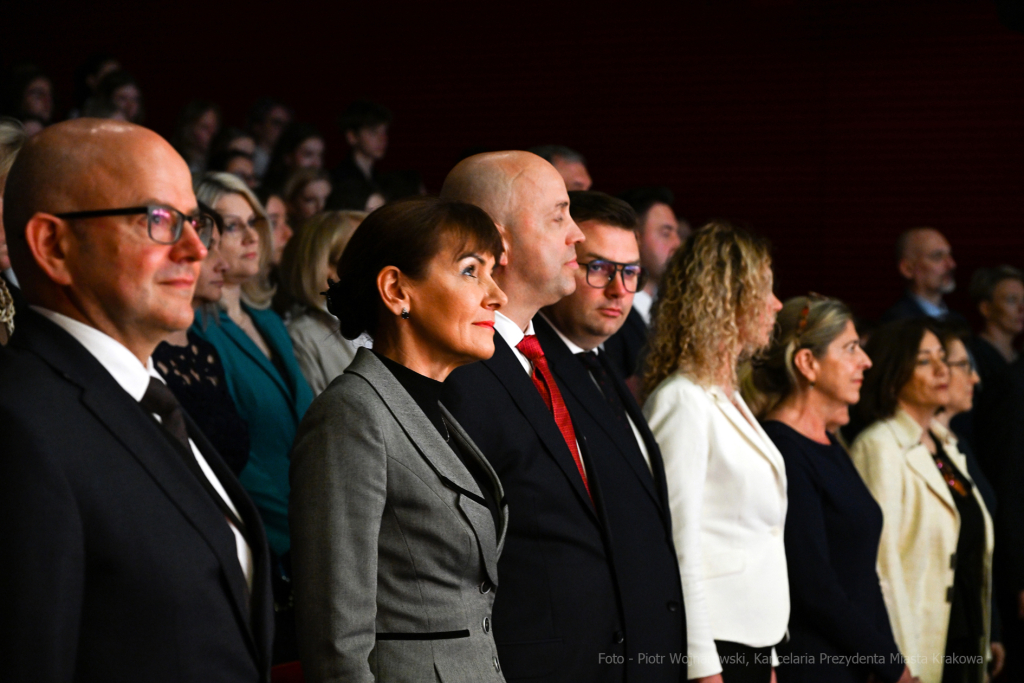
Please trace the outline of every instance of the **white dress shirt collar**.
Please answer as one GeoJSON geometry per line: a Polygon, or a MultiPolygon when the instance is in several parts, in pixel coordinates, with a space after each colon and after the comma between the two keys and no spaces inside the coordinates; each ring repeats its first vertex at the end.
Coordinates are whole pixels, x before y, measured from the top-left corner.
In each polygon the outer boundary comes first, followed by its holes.
{"type": "Polygon", "coordinates": [[[646,324],[650,327],[651,319],[651,310],[656,292],[654,295],[648,294],[645,290],[641,290],[635,293],[633,300],[632,308],[638,312],[646,324]]]}
{"type": "Polygon", "coordinates": [[[90,352],[134,400],[141,401],[149,385],[150,377],[159,377],[155,370],[151,357],[144,366],[135,355],[118,341],[97,329],[60,313],[38,306],[30,307],[63,329],[90,352]]]}
{"type": "Polygon", "coordinates": [[[513,321],[499,311],[495,311],[495,330],[503,339],[508,345],[528,375],[532,375],[533,369],[532,363],[516,347],[526,335],[531,335],[535,334],[532,318],[527,327],[525,332],[513,321]]]}

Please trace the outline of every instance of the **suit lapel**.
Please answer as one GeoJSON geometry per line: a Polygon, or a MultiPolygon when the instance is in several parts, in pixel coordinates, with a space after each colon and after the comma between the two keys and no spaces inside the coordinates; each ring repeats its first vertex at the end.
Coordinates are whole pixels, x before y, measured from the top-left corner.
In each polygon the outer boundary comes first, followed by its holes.
{"type": "Polygon", "coordinates": [[[234,536],[220,510],[181,460],[180,456],[158,425],[89,352],[60,327],[29,309],[22,318],[24,325],[17,343],[39,356],[66,379],[82,389],[81,402],[111,434],[139,463],[207,543],[218,560],[230,586],[229,592],[247,632],[249,627],[246,587],[237,556],[234,536]]]}
{"type": "MultiPolygon", "coordinates": [[[[360,376],[371,385],[415,448],[446,485],[460,493],[458,503],[476,536],[489,577],[497,586],[497,533],[490,511],[482,500],[484,495],[473,476],[409,394],[387,368],[368,350],[360,349],[347,371],[360,376]]],[[[459,436],[465,438],[459,442],[472,452],[477,449],[468,447],[472,442],[463,432],[459,436]]],[[[455,424],[449,424],[449,434],[455,429],[455,424]]],[[[455,422],[445,410],[445,418],[455,422]]],[[[495,495],[492,490],[486,495],[495,495]]],[[[501,497],[496,499],[500,506],[501,497]]]]}
{"type": "Polygon", "coordinates": [[[778,476],[783,475],[785,466],[778,451],[774,447],[770,439],[757,424],[756,420],[748,411],[741,413],[740,409],[717,387],[713,387],[710,391],[716,404],[721,411],[748,441],[772,466],[778,476]]]}
{"type": "Polygon", "coordinates": [[[914,448],[907,452],[906,459],[912,470],[923,479],[929,489],[938,496],[941,501],[955,513],[958,514],[956,507],[948,486],[940,474],[933,458],[926,448],[922,445],[914,448]]]}
{"type": "MultiPolygon", "coordinates": [[[[274,365],[241,328],[223,313],[224,319],[220,327],[230,340],[243,352],[262,368],[287,398],[288,405],[293,406],[292,393],[277,369],[274,365]]],[[[256,322],[255,317],[251,316],[255,325],[274,354],[280,352],[256,322]]]]}
{"type": "Polygon", "coordinates": [[[661,505],[653,486],[654,482],[636,443],[634,434],[628,425],[621,425],[582,362],[573,355],[550,325],[540,315],[534,319],[535,330],[553,373],[567,392],[571,394],[590,415],[617,448],[619,456],[626,460],[656,505],[661,505]]]}
{"type": "Polygon", "coordinates": [[[491,358],[482,362],[497,378],[534,430],[549,453],[568,479],[582,504],[596,522],[597,516],[571,453],[551,413],[545,404],[531,378],[500,334],[494,334],[495,353],[491,358]]]}

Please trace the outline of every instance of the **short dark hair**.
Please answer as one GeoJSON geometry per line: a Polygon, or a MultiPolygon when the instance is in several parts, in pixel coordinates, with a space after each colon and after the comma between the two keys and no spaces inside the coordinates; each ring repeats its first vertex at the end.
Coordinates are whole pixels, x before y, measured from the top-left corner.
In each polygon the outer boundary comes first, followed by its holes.
{"type": "Polygon", "coordinates": [[[632,207],[641,221],[645,218],[647,213],[654,205],[659,203],[674,206],[674,195],[668,187],[662,186],[645,186],[633,188],[617,195],[632,207]]]}
{"type": "Polygon", "coordinates": [[[390,124],[393,118],[391,111],[382,105],[368,100],[357,100],[349,105],[339,118],[339,127],[344,134],[350,131],[356,132],[361,129],[382,124],[390,124]]]}
{"type": "Polygon", "coordinates": [[[994,267],[979,268],[973,273],[969,288],[969,294],[976,304],[986,301],[991,301],[996,287],[1004,280],[1014,279],[1024,283],[1024,272],[1007,264],[994,267]]]}
{"type": "Polygon", "coordinates": [[[927,332],[933,332],[944,346],[947,337],[935,321],[925,316],[895,321],[881,327],[872,334],[865,348],[873,366],[865,372],[860,401],[855,408],[859,426],[863,428],[878,420],[888,419],[896,413],[899,393],[912,377],[916,366],[918,353],[921,342],[927,332]]]}
{"type": "Polygon", "coordinates": [[[373,212],[360,224],[343,252],[337,267],[338,282],[332,284],[328,293],[328,310],[339,319],[341,334],[348,339],[355,339],[365,331],[372,336],[376,333],[382,305],[376,282],[377,275],[387,266],[395,266],[405,275],[415,280],[424,277],[430,262],[448,245],[473,248],[500,259],[503,249],[501,237],[493,221],[484,210],[467,203],[422,196],[409,198],[387,204],[373,212]]]}
{"type": "Polygon", "coordinates": [[[556,157],[560,158],[568,162],[577,162],[586,165],[586,160],[582,154],[566,146],[560,145],[540,145],[529,148],[528,151],[539,156],[552,164],[556,157]]]}
{"type": "Polygon", "coordinates": [[[252,161],[252,155],[246,152],[235,149],[223,149],[211,155],[206,170],[211,171],[226,171],[230,163],[237,158],[244,158],[252,161]]]}
{"type": "Polygon", "coordinates": [[[249,130],[253,125],[263,123],[274,108],[280,107],[286,109],[291,116],[291,109],[281,102],[272,98],[265,97],[258,100],[249,110],[247,114],[245,126],[249,130]]]}
{"type": "Polygon", "coordinates": [[[634,232],[638,231],[638,218],[635,212],[629,204],[622,200],[601,192],[593,191],[571,191],[568,193],[570,200],[570,213],[572,218],[577,224],[587,221],[596,221],[600,223],[629,230],[634,232]]]}

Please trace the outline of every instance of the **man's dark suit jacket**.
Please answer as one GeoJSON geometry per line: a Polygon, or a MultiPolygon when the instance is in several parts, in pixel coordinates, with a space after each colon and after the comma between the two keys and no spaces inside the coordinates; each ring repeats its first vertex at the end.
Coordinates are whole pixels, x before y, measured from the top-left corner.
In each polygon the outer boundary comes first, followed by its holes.
{"type": "Polygon", "coordinates": [[[649,328],[641,315],[632,307],[621,329],[604,342],[602,354],[621,378],[628,378],[639,373],[649,334],[649,328]]]}
{"type": "Polygon", "coordinates": [[[367,178],[355,162],[353,155],[351,153],[331,171],[332,185],[332,192],[327,201],[327,208],[333,210],[363,210],[370,195],[381,190],[375,169],[371,178],[367,178]]]}
{"type": "Polygon", "coordinates": [[[672,533],[664,466],[659,448],[636,401],[624,383],[612,372],[604,353],[597,354],[614,383],[617,394],[644,441],[652,467],[648,468],[630,425],[619,422],[583,363],[573,355],[548,322],[538,316],[534,321],[536,333],[574,421],[578,437],[584,436],[590,458],[591,488],[598,491],[624,614],[628,680],[660,682],[687,681],[685,664],[673,660],[671,654],[687,652],[685,621],[680,573],[672,533]]]}
{"type": "MultiPolygon", "coordinates": [[[[929,317],[922,307],[909,293],[905,293],[897,302],[884,313],[879,320],[882,325],[896,320],[929,317]]],[[[942,320],[965,327],[969,327],[967,320],[956,311],[949,310],[942,320]]]]}
{"type": "Polygon", "coordinates": [[[273,623],[266,542],[258,513],[231,472],[189,419],[189,433],[239,510],[253,554],[255,582],[250,596],[237,556],[235,539],[221,511],[187,467],[162,429],[83,346],[58,326],[32,310],[19,311],[18,327],[10,345],[0,351],[0,546],[5,550],[0,575],[4,603],[0,613],[0,669],[8,679],[39,681],[255,682],[268,680],[273,623]]]}
{"type": "Polygon", "coordinates": [[[494,633],[503,674],[509,681],[528,679],[533,683],[622,683],[625,671],[625,663],[624,626],[620,610],[621,598],[607,548],[603,525],[587,493],[572,456],[552,416],[529,376],[502,337],[496,333],[493,358],[454,370],[446,381],[444,404],[486,456],[501,479],[509,507],[509,522],[504,549],[498,567],[498,582],[493,615],[494,633]]]}

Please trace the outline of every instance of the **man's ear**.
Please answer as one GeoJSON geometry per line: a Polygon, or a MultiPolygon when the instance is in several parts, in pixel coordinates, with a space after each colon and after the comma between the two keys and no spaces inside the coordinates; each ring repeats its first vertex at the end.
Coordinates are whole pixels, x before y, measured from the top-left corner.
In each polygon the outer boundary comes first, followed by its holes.
{"type": "Polygon", "coordinates": [[[984,300],[986,301],[981,301],[978,305],[978,309],[983,318],[988,319],[991,312],[991,301],[984,300]]]}
{"type": "Polygon", "coordinates": [[[900,273],[906,280],[913,280],[913,266],[911,261],[907,258],[902,258],[898,264],[898,269],[900,273]]]}
{"type": "Polygon", "coordinates": [[[24,233],[24,240],[38,268],[53,282],[65,286],[72,284],[72,276],[68,267],[67,256],[72,247],[72,243],[77,239],[67,222],[45,213],[36,213],[27,222],[24,233]]]}
{"type": "Polygon", "coordinates": [[[495,223],[497,229],[501,237],[503,248],[503,252],[497,264],[499,266],[507,266],[510,252],[510,242],[507,229],[502,225],[498,223],[495,223]]]}
{"type": "Polygon", "coordinates": [[[377,280],[378,291],[385,306],[393,315],[400,316],[403,310],[410,311],[410,294],[407,288],[407,280],[400,270],[394,266],[387,266],[378,273],[377,280]]]}
{"type": "Polygon", "coordinates": [[[358,137],[355,131],[347,130],[345,133],[345,138],[349,146],[355,148],[358,142],[358,137]]]}

